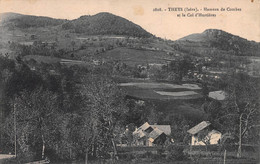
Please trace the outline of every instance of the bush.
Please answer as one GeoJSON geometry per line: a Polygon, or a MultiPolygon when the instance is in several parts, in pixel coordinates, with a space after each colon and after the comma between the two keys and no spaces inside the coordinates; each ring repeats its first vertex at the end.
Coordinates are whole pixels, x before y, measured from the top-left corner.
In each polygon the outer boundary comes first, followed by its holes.
{"type": "Polygon", "coordinates": [[[25,163],[29,162],[34,161],[36,155],[37,154],[32,152],[32,151],[28,151],[23,153],[18,153],[17,157],[16,159],[12,159],[12,160],[7,162],[7,163],[10,162],[10,163],[14,161],[16,161],[18,163],[25,163]]]}
{"type": "Polygon", "coordinates": [[[1,160],[1,164],[16,164],[20,162],[18,161],[14,158],[8,158],[10,159],[5,159],[1,160]]]}
{"type": "Polygon", "coordinates": [[[157,153],[158,155],[162,155],[165,151],[165,149],[163,148],[157,148],[157,153]]]}
{"type": "Polygon", "coordinates": [[[131,160],[135,158],[135,155],[133,154],[127,154],[126,158],[127,162],[129,160],[131,160]]]}
{"type": "Polygon", "coordinates": [[[128,153],[120,153],[119,155],[119,159],[125,159],[125,160],[129,161],[136,158],[136,154],[135,154],[131,152],[126,152],[128,153]]]}
{"type": "Polygon", "coordinates": [[[187,159],[186,158],[186,157],[183,151],[184,149],[184,147],[183,146],[175,145],[169,145],[167,148],[168,153],[167,154],[166,158],[168,159],[181,160],[187,159]]]}
{"type": "Polygon", "coordinates": [[[151,158],[153,154],[151,153],[153,152],[147,151],[148,152],[144,153],[144,157],[147,158],[151,158]]]}
{"type": "Polygon", "coordinates": [[[154,159],[159,160],[157,159],[162,159],[164,157],[162,155],[156,154],[152,154],[152,157],[150,158],[154,159]]]}

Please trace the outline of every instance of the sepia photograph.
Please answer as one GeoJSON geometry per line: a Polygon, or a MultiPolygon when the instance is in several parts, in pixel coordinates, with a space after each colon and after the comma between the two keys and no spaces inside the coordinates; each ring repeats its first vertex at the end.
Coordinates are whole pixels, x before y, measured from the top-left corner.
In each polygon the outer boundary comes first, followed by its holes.
{"type": "Polygon", "coordinates": [[[113,0],[0,0],[0,164],[169,164],[260,164],[260,0],[133,0],[129,1],[113,0]]]}

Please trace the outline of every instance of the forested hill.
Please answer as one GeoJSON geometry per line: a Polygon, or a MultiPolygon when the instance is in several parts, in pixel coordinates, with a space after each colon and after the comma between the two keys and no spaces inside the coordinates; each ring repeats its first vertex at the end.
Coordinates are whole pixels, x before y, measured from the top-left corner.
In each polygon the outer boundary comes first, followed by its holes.
{"type": "Polygon", "coordinates": [[[64,23],[62,26],[63,29],[71,29],[75,30],[76,33],[84,33],[90,35],[124,35],[138,37],[149,37],[153,35],[151,34],[146,31],[141,27],[128,20],[118,16],[109,13],[103,12],[105,13],[101,13],[91,16],[81,16],[80,18],[64,23]]]}
{"type": "Polygon", "coordinates": [[[82,16],[77,19],[71,20],[59,19],[55,19],[47,17],[37,16],[25,15],[14,13],[2,13],[0,17],[1,23],[4,26],[10,29],[17,28],[23,29],[30,28],[57,26],[61,25],[61,30],[69,30],[77,33],[89,35],[122,35],[136,37],[150,37],[153,35],[148,32],[138,25],[124,18],[109,13],[103,12],[105,13],[99,13],[95,15],[91,16],[88,15],[82,16]]]}
{"type": "Polygon", "coordinates": [[[60,25],[63,23],[67,21],[63,19],[55,19],[48,17],[38,16],[26,15],[15,13],[2,13],[0,17],[1,23],[2,25],[7,27],[10,28],[22,28],[20,29],[33,28],[41,27],[54,26],[60,25]]]}
{"type": "Polygon", "coordinates": [[[192,47],[196,46],[201,49],[204,47],[205,48],[214,48],[222,51],[231,52],[235,54],[235,55],[244,56],[260,56],[260,43],[258,43],[254,41],[250,41],[246,39],[240,37],[218,29],[208,29],[201,33],[193,34],[191,34],[176,41],[187,46],[191,45],[192,47]]]}

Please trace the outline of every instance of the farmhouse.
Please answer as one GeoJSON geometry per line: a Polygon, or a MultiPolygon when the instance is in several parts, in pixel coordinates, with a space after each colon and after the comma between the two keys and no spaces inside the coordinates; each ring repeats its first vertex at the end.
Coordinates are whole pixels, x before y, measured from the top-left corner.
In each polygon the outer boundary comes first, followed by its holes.
{"type": "Polygon", "coordinates": [[[134,138],[134,145],[139,146],[152,146],[164,144],[165,142],[168,138],[171,133],[171,129],[170,125],[150,125],[147,122],[145,123],[134,131],[133,134],[134,138]]]}
{"type": "Polygon", "coordinates": [[[204,121],[200,123],[187,131],[189,133],[192,135],[191,141],[191,145],[201,145],[212,144],[218,144],[219,140],[220,140],[222,135],[219,131],[212,129],[211,124],[209,121],[204,121]]]}

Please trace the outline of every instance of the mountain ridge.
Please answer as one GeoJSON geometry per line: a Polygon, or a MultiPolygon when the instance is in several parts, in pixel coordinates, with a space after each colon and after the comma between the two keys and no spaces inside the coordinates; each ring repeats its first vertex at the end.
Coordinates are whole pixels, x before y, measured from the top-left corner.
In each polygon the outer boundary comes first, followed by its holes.
{"type": "Polygon", "coordinates": [[[187,45],[193,45],[191,46],[195,47],[216,48],[224,51],[231,52],[239,56],[255,56],[255,54],[257,54],[256,56],[260,56],[260,44],[259,42],[251,41],[236,35],[234,35],[225,31],[218,29],[207,29],[200,33],[191,34],[177,40],[175,42],[187,45]]]}
{"type": "MultiPolygon", "coordinates": [[[[132,37],[145,38],[155,37],[154,35],[148,32],[140,26],[122,17],[112,14],[108,12],[103,12],[93,15],[83,15],[78,18],[70,20],[64,19],[58,19],[42,16],[25,15],[17,13],[4,13],[0,14],[2,26],[6,26],[10,30],[17,28],[23,29],[36,28],[46,28],[51,31],[53,30],[67,33],[73,33],[77,35],[115,35],[132,37]],[[54,28],[47,28],[52,26],[54,28]]],[[[170,40],[171,43],[176,50],[182,50],[182,52],[190,54],[205,55],[217,54],[222,53],[230,54],[240,56],[260,56],[260,42],[250,41],[246,39],[219,29],[206,29],[201,33],[197,33],[186,36],[175,41],[170,40]],[[218,51],[216,54],[216,50],[218,51]]]]}
{"type": "Polygon", "coordinates": [[[145,30],[140,26],[124,18],[107,12],[103,12],[92,15],[83,15],[76,19],[69,20],[65,19],[57,19],[49,17],[43,16],[39,16],[27,15],[16,13],[8,12],[10,13],[1,13],[1,24],[11,29],[15,27],[18,28],[24,29],[32,27],[34,28],[52,26],[61,26],[61,30],[70,30],[76,33],[83,33],[89,35],[123,35],[137,37],[152,37],[153,35],[145,30]]]}
{"type": "Polygon", "coordinates": [[[176,41],[181,40],[188,40],[192,41],[193,38],[192,37],[200,35],[205,35],[209,37],[209,35],[215,36],[224,34],[225,35],[232,37],[239,38],[244,39],[242,40],[247,40],[247,41],[259,43],[260,42],[257,42],[253,40],[249,40],[245,38],[239,36],[225,31],[220,29],[206,29],[201,33],[195,33],[188,35],[176,40],[176,41]]]}

